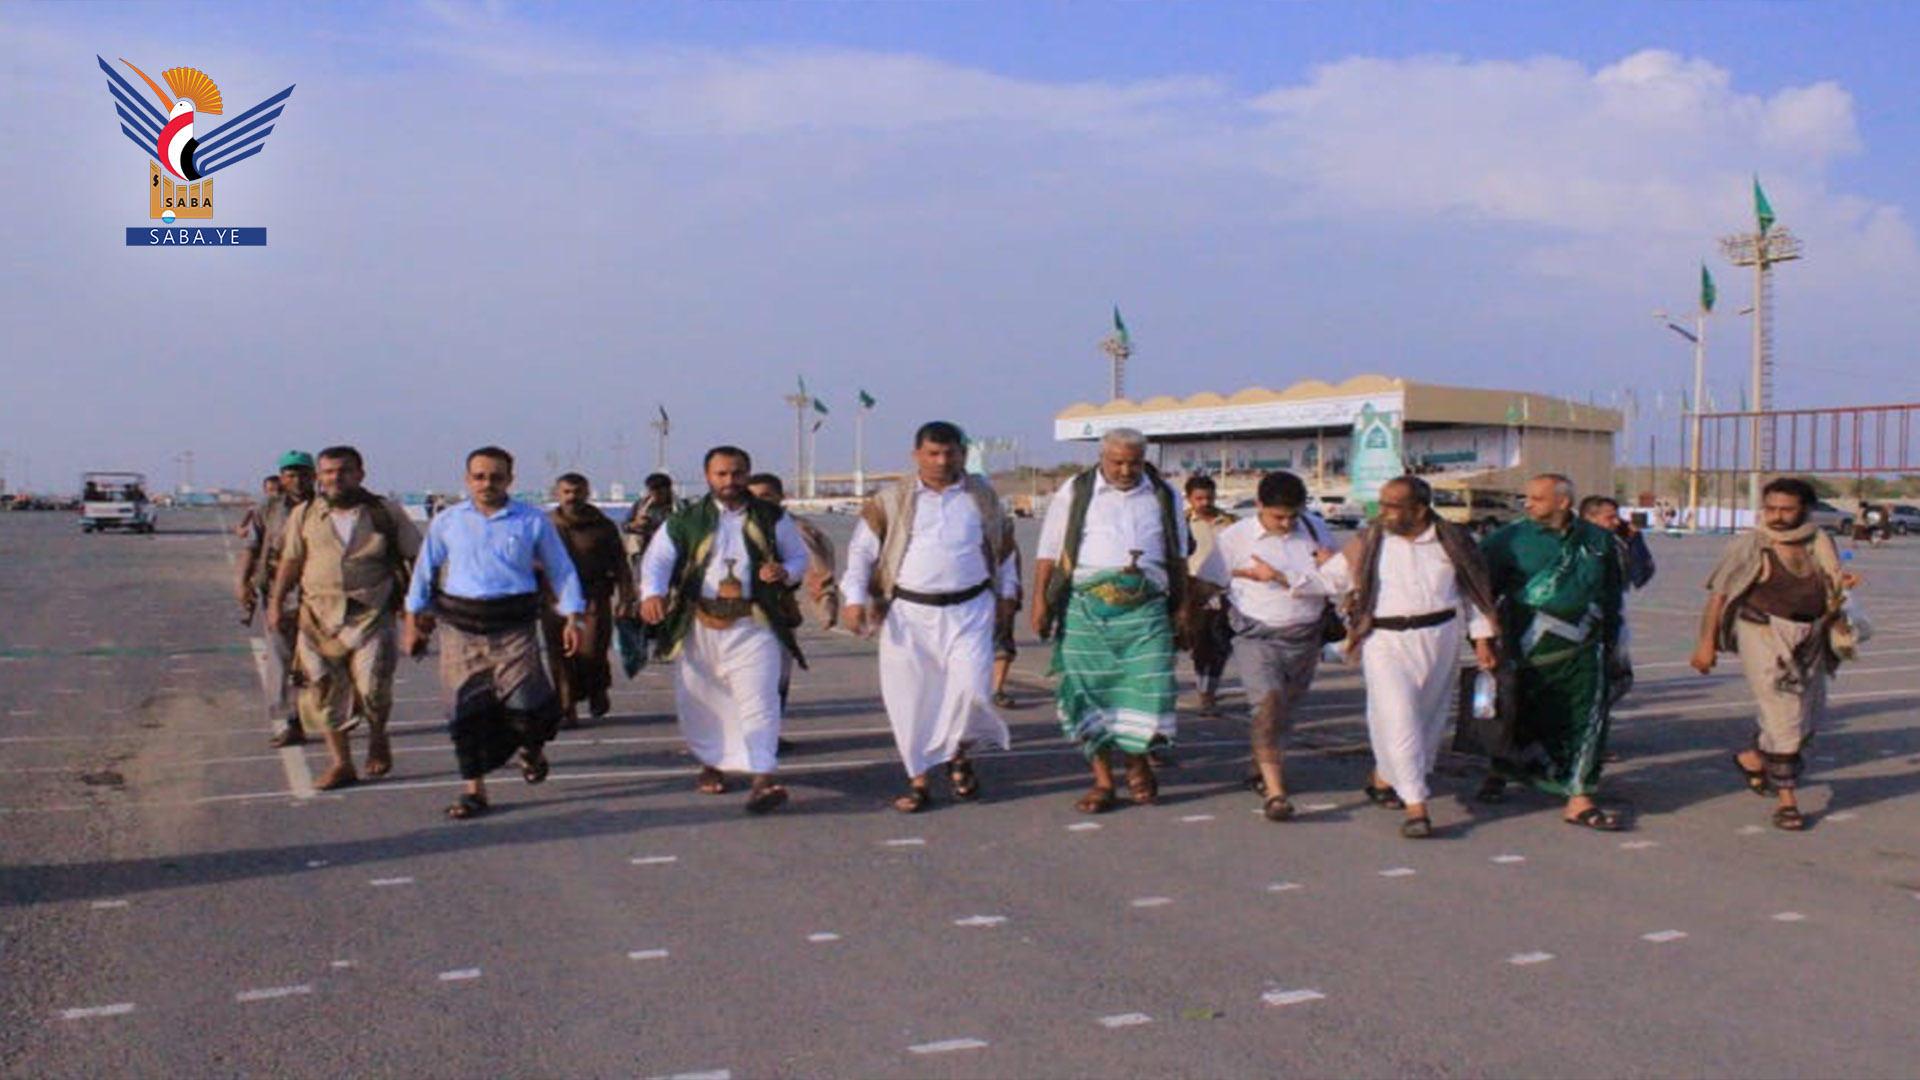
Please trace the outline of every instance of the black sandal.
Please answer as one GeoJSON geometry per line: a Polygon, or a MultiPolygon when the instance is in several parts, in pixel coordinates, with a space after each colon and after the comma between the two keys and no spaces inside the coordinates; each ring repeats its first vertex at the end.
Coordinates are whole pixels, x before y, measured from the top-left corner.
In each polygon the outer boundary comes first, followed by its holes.
{"type": "Polygon", "coordinates": [[[1747,789],[1760,797],[1774,794],[1774,790],[1767,778],[1764,769],[1749,769],[1741,760],[1739,751],[1731,755],[1731,761],[1743,776],[1747,789]]]}
{"type": "Polygon", "coordinates": [[[1389,785],[1374,786],[1370,783],[1363,787],[1363,792],[1374,805],[1393,810],[1404,810],[1406,805],[1398,795],[1394,788],[1389,785]]]}
{"type": "Polygon", "coordinates": [[[1400,832],[1403,837],[1411,839],[1422,839],[1431,837],[1433,832],[1432,823],[1427,815],[1423,814],[1418,816],[1406,819],[1400,826],[1400,832]]]}
{"type": "Polygon", "coordinates": [[[1562,817],[1564,823],[1605,832],[1621,831],[1622,823],[1618,816],[1612,814],[1596,806],[1590,806],[1571,817],[1562,817]]]}
{"type": "Polygon", "coordinates": [[[535,750],[522,752],[522,776],[527,784],[539,784],[546,780],[550,771],[550,764],[542,751],[535,750]]]}
{"type": "Polygon", "coordinates": [[[1085,814],[1101,814],[1113,809],[1117,801],[1113,787],[1095,786],[1077,800],[1074,805],[1076,810],[1085,814]]]}
{"type": "Polygon", "coordinates": [[[975,801],[981,797],[981,787],[971,761],[966,759],[957,759],[949,764],[949,779],[953,798],[958,801],[975,801]]]}
{"type": "Polygon", "coordinates": [[[462,793],[452,804],[447,807],[445,813],[450,819],[465,820],[485,814],[490,807],[486,797],[469,793],[462,793]]]}
{"type": "Polygon", "coordinates": [[[1772,822],[1776,828],[1786,831],[1803,831],[1806,826],[1806,818],[1796,806],[1781,806],[1775,810],[1772,816],[1772,822]]]}
{"type": "Polygon", "coordinates": [[[923,785],[910,786],[908,792],[895,799],[892,805],[894,809],[902,813],[911,814],[919,813],[927,809],[933,801],[929,787],[923,785]]]}
{"type": "Polygon", "coordinates": [[[1292,819],[1295,814],[1295,808],[1286,795],[1282,794],[1277,794],[1266,798],[1263,807],[1263,813],[1266,819],[1271,822],[1282,822],[1292,819]]]}
{"type": "Polygon", "coordinates": [[[749,814],[766,814],[788,802],[789,794],[786,788],[778,783],[769,782],[754,785],[744,808],[749,814]]]}

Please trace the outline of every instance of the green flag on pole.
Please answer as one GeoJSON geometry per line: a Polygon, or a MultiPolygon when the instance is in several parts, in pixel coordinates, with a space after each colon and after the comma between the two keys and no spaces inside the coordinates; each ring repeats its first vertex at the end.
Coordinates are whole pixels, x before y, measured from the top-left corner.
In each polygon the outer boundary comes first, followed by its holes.
{"type": "Polygon", "coordinates": [[[1753,181],[1753,188],[1755,211],[1759,232],[1764,237],[1775,221],[1775,216],[1766,197],[1756,174],[1753,181]]]}
{"type": "Polygon", "coordinates": [[[1708,313],[1712,312],[1717,296],[1717,289],[1710,273],[1706,265],[1702,262],[1701,269],[1700,300],[1700,307],[1702,311],[1708,313]]]}
{"type": "Polygon", "coordinates": [[[858,399],[859,403],[862,408],[870,409],[874,407],[876,403],[876,399],[863,389],[858,391],[858,399]]]}
{"type": "Polygon", "coordinates": [[[1116,304],[1113,310],[1114,329],[1122,346],[1130,346],[1130,336],[1116,304]]]}
{"type": "Polygon", "coordinates": [[[829,414],[829,409],[823,400],[816,398],[812,398],[812,405],[815,411],[821,415],[825,415],[829,414]]]}

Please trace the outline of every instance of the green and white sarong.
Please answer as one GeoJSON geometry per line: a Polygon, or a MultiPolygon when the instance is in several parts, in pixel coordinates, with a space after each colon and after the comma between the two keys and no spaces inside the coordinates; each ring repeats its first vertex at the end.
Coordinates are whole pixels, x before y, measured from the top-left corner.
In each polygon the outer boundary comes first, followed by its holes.
{"type": "Polygon", "coordinates": [[[1102,570],[1074,583],[1061,638],[1053,653],[1051,673],[1060,676],[1056,702],[1064,735],[1078,743],[1088,757],[1114,746],[1128,754],[1144,754],[1153,741],[1171,742],[1176,728],[1173,632],[1164,593],[1136,572],[1102,570]]]}

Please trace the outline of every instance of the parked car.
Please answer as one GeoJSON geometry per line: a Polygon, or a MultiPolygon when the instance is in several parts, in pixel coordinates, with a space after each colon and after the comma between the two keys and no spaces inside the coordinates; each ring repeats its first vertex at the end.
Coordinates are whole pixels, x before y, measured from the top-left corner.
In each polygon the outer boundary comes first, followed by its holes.
{"type": "Polygon", "coordinates": [[[1337,495],[1318,496],[1319,507],[1315,508],[1310,502],[1309,509],[1317,512],[1328,525],[1335,528],[1357,529],[1363,525],[1365,520],[1364,509],[1360,503],[1337,495]]]}
{"type": "Polygon", "coordinates": [[[1477,533],[1487,533],[1518,518],[1520,514],[1515,508],[1511,492],[1495,489],[1434,487],[1433,492],[1433,509],[1442,519],[1466,526],[1477,533]]]}
{"type": "Polygon", "coordinates": [[[82,532],[89,533],[117,528],[143,533],[153,533],[157,520],[157,513],[146,492],[146,478],[143,474],[123,472],[90,472],[83,475],[80,517],[82,532]]]}
{"type": "Polygon", "coordinates": [[[1823,529],[1844,536],[1852,533],[1854,514],[1840,509],[1823,500],[1816,500],[1808,515],[1809,521],[1823,529]]]}
{"type": "Polygon", "coordinates": [[[1920,532],[1920,506],[1897,504],[1889,507],[1890,526],[1895,535],[1905,535],[1911,532],[1920,532]]]}

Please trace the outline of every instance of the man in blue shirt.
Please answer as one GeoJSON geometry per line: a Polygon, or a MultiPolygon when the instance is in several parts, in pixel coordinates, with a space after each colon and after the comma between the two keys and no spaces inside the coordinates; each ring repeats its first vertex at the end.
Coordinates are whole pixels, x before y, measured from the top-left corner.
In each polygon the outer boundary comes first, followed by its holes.
{"type": "Polygon", "coordinates": [[[544,781],[550,769],[542,748],[554,736],[560,717],[559,701],[542,666],[537,629],[541,603],[536,571],[551,583],[557,611],[567,619],[561,636],[564,654],[571,657],[580,648],[584,597],[570,555],[544,512],[510,499],[514,460],[506,450],[491,446],[472,451],[465,464],[469,500],[435,515],[415,566],[405,604],[408,617],[404,646],[411,656],[422,656],[440,618],[447,622],[439,660],[443,687],[449,698],[450,732],[465,790],[446,812],[454,819],[468,819],[489,809],[483,777],[519,753],[523,777],[529,784],[544,781]]]}

